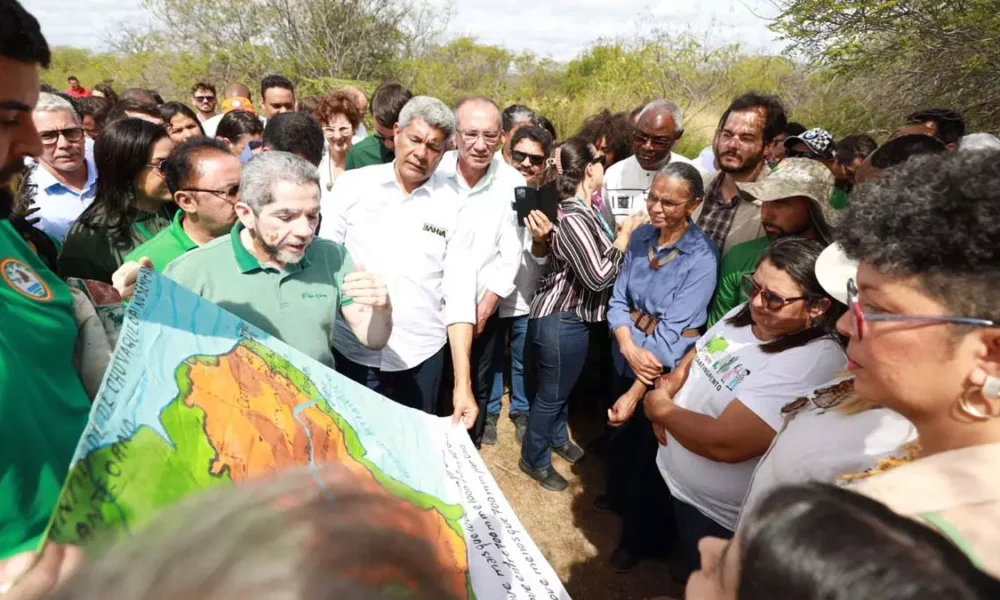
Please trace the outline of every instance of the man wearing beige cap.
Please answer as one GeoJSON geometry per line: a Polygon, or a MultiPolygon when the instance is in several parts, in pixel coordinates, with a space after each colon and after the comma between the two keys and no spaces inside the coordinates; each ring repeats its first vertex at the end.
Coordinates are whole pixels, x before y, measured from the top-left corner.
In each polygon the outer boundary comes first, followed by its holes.
{"type": "Polygon", "coordinates": [[[760,205],[760,222],[767,236],[736,245],[725,254],[721,264],[719,281],[709,312],[708,326],[712,325],[733,308],[746,300],[741,289],[740,282],[743,275],[754,271],[760,257],[773,240],[789,236],[798,236],[830,243],[830,224],[833,211],[829,203],[835,178],[823,163],[807,158],[785,158],[764,180],[737,184],[743,199],[760,205]]]}

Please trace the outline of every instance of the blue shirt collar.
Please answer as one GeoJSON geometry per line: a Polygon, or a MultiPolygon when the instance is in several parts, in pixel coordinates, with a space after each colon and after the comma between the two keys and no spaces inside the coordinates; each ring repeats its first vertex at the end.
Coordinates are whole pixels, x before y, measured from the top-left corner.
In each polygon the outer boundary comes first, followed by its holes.
{"type": "MultiPolygon", "coordinates": [[[[39,191],[48,191],[52,188],[57,186],[69,192],[72,191],[54,177],[45,167],[40,161],[36,166],[33,176],[34,183],[38,186],[39,191]]],[[[92,159],[85,157],[85,163],[87,170],[87,180],[79,195],[83,196],[93,189],[96,184],[97,176],[97,169],[92,159]]]]}
{"type": "MultiPolygon", "coordinates": [[[[690,217],[688,220],[688,226],[681,238],[673,246],[660,249],[656,249],[657,253],[668,251],[675,247],[681,252],[685,254],[690,254],[695,250],[698,240],[698,228],[690,217]]],[[[649,226],[646,228],[645,237],[648,243],[655,244],[660,232],[655,227],[649,226]]]]}

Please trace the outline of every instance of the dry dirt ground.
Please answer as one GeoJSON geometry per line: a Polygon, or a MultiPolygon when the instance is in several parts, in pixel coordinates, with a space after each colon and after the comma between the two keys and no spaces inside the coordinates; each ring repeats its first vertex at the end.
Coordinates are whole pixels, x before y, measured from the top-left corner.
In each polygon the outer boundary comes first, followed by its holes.
{"type": "MultiPolygon", "coordinates": [[[[645,561],[628,574],[614,573],[606,564],[617,545],[621,519],[612,513],[599,512],[592,507],[593,499],[604,490],[604,465],[601,456],[591,453],[575,467],[553,455],[555,468],[570,481],[569,490],[559,493],[545,490],[521,472],[518,466],[520,450],[514,439],[514,426],[507,417],[508,402],[505,397],[503,413],[499,422],[499,443],[493,446],[483,446],[481,455],[526,529],[563,582],[570,596],[575,600],[641,599],[666,595],[680,598],[682,592],[670,580],[665,561],[645,561]]],[[[604,424],[595,406],[575,406],[570,415],[570,435],[582,448],[602,434],[604,424]]]]}

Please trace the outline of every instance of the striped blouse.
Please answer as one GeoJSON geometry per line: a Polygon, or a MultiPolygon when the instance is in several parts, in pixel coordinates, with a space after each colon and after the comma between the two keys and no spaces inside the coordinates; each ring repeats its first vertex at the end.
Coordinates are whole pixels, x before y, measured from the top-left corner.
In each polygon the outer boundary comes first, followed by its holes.
{"type": "Polygon", "coordinates": [[[530,318],[541,318],[557,312],[570,312],[591,323],[604,321],[612,288],[623,263],[625,255],[612,245],[613,241],[600,222],[601,218],[597,211],[574,199],[561,202],[559,206],[559,220],[552,233],[550,251],[551,269],[540,281],[531,304],[530,318]]]}

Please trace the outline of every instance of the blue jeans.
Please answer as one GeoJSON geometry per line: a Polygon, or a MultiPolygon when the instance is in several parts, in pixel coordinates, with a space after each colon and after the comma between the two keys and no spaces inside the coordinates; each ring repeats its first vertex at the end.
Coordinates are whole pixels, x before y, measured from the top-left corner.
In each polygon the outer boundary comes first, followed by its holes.
{"type": "Polygon", "coordinates": [[[522,461],[535,470],[551,466],[551,448],[569,443],[567,424],[569,396],[581,375],[586,361],[591,327],[572,312],[559,312],[542,318],[529,320],[525,349],[526,385],[527,391],[532,400],[527,427],[522,446],[522,461]]]}
{"type": "Polygon", "coordinates": [[[417,366],[406,370],[390,372],[356,363],[334,350],[335,370],[342,375],[402,405],[434,415],[436,407],[447,345],[417,366]]]}
{"type": "Polygon", "coordinates": [[[493,365],[493,384],[491,396],[487,409],[488,414],[499,415],[501,410],[501,401],[504,389],[504,341],[506,330],[510,330],[511,384],[511,397],[510,416],[528,413],[530,408],[528,398],[525,392],[524,367],[524,352],[529,318],[525,316],[506,318],[501,319],[501,330],[498,335],[498,340],[493,365]]]}

